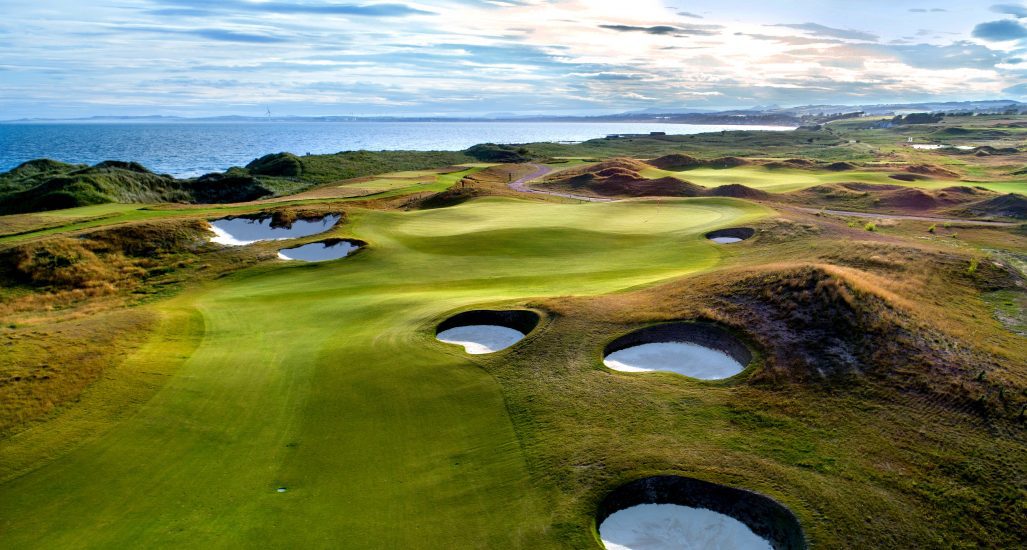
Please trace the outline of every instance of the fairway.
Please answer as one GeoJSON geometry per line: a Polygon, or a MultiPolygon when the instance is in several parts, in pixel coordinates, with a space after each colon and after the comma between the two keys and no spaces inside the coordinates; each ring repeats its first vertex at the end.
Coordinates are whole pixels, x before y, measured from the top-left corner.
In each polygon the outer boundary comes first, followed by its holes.
{"type": "MultiPolygon", "coordinates": [[[[491,197],[445,209],[404,212],[358,210],[328,235],[366,240],[368,249],[341,261],[310,265],[268,264],[244,270],[151,307],[165,313],[200,312],[204,322],[193,324],[195,348],[167,358],[170,376],[157,394],[121,423],[96,428],[95,437],[61,457],[0,486],[0,537],[6,547],[223,547],[474,548],[551,547],[551,495],[531,474],[507,411],[502,387],[456,347],[434,341],[434,324],[456,309],[507,304],[535,297],[610,293],[716,267],[721,250],[702,236],[709,230],[751,222],[772,213],[759,205],[727,198],[575,204],[545,204],[491,197]]],[[[0,472],[31,443],[62,432],[47,424],[0,443],[0,472]]],[[[533,344],[530,336],[503,354],[533,344]]]]}

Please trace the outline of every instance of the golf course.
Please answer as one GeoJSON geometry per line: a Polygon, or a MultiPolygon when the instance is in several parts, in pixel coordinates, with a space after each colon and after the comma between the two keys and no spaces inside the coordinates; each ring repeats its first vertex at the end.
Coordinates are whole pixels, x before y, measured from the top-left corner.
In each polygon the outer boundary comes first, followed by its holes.
{"type": "MultiPolygon", "coordinates": [[[[332,233],[371,242],[366,251],[338,262],[259,269],[230,276],[155,306],[165,323],[126,363],[170,373],[163,388],[119,425],[94,427],[84,443],[54,463],[10,480],[12,464],[7,459],[2,510],[4,540],[13,546],[230,545],[265,541],[277,546],[320,546],[336,541],[356,547],[411,547],[426,543],[451,547],[504,547],[541,544],[550,515],[544,493],[533,485],[497,380],[454,347],[433,341],[431,329],[446,313],[483,305],[502,305],[535,297],[608,293],[714,268],[721,255],[701,234],[718,226],[755,220],[768,214],[766,209],[739,201],[556,205],[538,206],[506,198],[414,213],[363,212],[332,233]],[[165,339],[181,342],[170,354],[165,339]]],[[[20,443],[60,435],[44,425],[5,442],[5,457],[16,456],[20,443]]],[[[106,388],[97,387],[83,399],[103,399],[106,388]]]]}
{"type": "MultiPolygon", "coordinates": [[[[767,158],[692,160],[696,169],[662,170],[652,155],[556,158],[540,143],[527,161],[445,163],[462,153],[402,157],[395,171],[352,173],[351,155],[260,158],[262,163],[297,162],[306,176],[261,175],[253,166],[241,185],[281,190],[260,200],[154,202],[135,186],[139,199],[0,215],[3,276],[0,382],[0,546],[12,548],[602,548],[600,524],[633,521],[627,512],[655,505],[703,508],[723,528],[775,548],[1014,547],[1025,540],[1022,529],[1027,358],[1022,324],[1027,236],[1016,214],[1024,184],[1013,175],[976,188],[958,181],[999,171],[992,164],[964,173],[936,152],[928,169],[910,160],[840,169],[814,159],[775,168],[767,158]],[[497,350],[440,341],[442,328],[503,324],[518,337],[497,350]],[[309,243],[325,249],[342,243],[339,260],[298,262],[283,254],[309,243]],[[679,370],[677,354],[694,352],[697,365],[679,370]],[[230,235],[232,228],[269,232],[267,237],[230,235]],[[922,175],[900,183],[892,173],[922,175]]],[[[175,194],[195,184],[109,164],[90,168],[45,167],[105,185],[139,177],[175,194]]],[[[0,176],[22,186],[48,176],[37,163],[0,176]]],[[[633,147],[681,150],[680,140],[642,141],[633,147]]],[[[609,537],[633,536],[632,523],[619,524],[609,537]]]]}

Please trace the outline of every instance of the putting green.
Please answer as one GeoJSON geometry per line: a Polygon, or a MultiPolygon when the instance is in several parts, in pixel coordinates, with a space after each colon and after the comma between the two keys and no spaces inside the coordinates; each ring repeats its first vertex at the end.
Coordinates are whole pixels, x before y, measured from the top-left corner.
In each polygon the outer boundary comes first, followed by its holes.
{"type": "MultiPolygon", "coordinates": [[[[119,424],[97,428],[97,435],[60,458],[0,485],[0,538],[11,548],[195,546],[199,547],[500,548],[550,546],[550,498],[529,474],[498,383],[458,350],[433,340],[433,321],[454,309],[546,295],[606,293],[710,268],[718,264],[720,249],[702,237],[707,230],[747,222],[772,213],[759,205],[727,198],[569,205],[492,198],[443,209],[412,212],[354,211],[350,222],[334,233],[370,242],[368,250],[342,261],[301,265],[272,264],[240,272],[156,306],[165,312],[200,311],[205,322],[192,324],[198,342],[155,396],[119,424]]],[[[63,432],[50,423],[1,444],[0,459],[25,455],[20,443],[63,432]]],[[[154,350],[145,347],[133,361],[154,360],[154,350]]]]}

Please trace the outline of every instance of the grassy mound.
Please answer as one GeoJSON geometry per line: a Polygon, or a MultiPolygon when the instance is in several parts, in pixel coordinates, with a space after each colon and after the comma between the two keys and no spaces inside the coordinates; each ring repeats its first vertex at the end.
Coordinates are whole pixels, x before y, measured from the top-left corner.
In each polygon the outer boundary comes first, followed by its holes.
{"type": "Polygon", "coordinates": [[[700,167],[705,164],[702,160],[692,156],[684,154],[671,154],[647,161],[647,164],[663,170],[676,171],[681,171],[700,167]]]}
{"type": "Polygon", "coordinates": [[[894,179],[898,181],[908,182],[912,182],[923,181],[931,179],[930,177],[921,174],[907,173],[896,173],[889,175],[889,178],[894,179]]]}
{"type": "Polygon", "coordinates": [[[825,169],[836,172],[841,171],[847,171],[854,170],[858,168],[858,166],[852,163],[843,161],[838,161],[840,162],[835,162],[825,165],[825,169]]]}
{"type": "Polygon", "coordinates": [[[108,203],[198,202],[202,203],[239,202],[266,197],[274,192],[248,173],[239,169],[229,171],[223,174],[210,174],[196,179],[182,180],[169,176],[152,173],[140,164],[115,161],[105,161],[91,167],[64,164],[51,161],[34,161],[22,165],[7,173],[0,175],[0,213],[17,213],[45,211],[108,203]]]}
{"type": "Polygon", "coordinates": [[[759,200],[769,199],[773,196],[770,193],[739,184],[727,184],[708,190],[707,194],[711,196],[730,197],[746,199],[759,200]]]}
{"type": "Polygon", "coordinates": [[[942,208],[947,208],[979,201],[992,193],[963,186],[950,187],[938,190],[928,190],[898,185],[870,184],[855,182],[816,186],[778,196],[787,202],[826,208],[843,208],[869,211],[879,209],[891,212],[898,211],[912,213],[929,213],[942,208]]]}
{"type": "Polygon", "coordinates": [[[1008,218],[1018,219],[1022,220],[1027,218],[1027,196],[1016,193],[1010,193],[985,200],[972,204],[960,212],[974,216],[1008,218]]]}
{"type": "Polygon", "coordinates": [[[10,190],[0,195],[0,213],[14,213],[43,211],[114,202],[179,202],[189,199],[188,193],[179,182],[169,176],[154,174],[137,164],[106,161],[91,167],[83,168],[71,165],[50,165],[48,170],[33,170],[28,173],[20,167],[2,176],[10,190]]]}
{"type": "Polygon", "coordinates": [[[200,220],[177,220],[146,222],[96,230],[73,238],[60,236],[11,247],[0,252],[0,271],[12,282],[46,288],[53,291],[76,290],[87,293],[114,292],[118,287],[133,288],[144,283],[153,268],[155,274],[162,274],[168,256],[195,252],[205,245],[209,230],[206,223],[200,220]]]}
{"type": "Polygon", "coordinates": [[[793,158],[791,159],[787,159],[780,161],[775,161],[769,162],[764,165],[768,168],[775,169],[809,169],[819,166],[816,162],[808,159],[798,158],[793,158]]]}
{"type": "Polygon", "coordinates": [[[191,179],[177,179],[167,175],[154,174],[138,163],[115,161],[106,161],[93,166],[71,165],[49,160],[30,161],[0,175],[0,214],[37,212],[108,203],[224,203],[243,202],[299,192],[319,184],[389,172],[434,169],[466,163],[474,158],[461,152],[353,151],[327,155],[311,155],[300,157],[287,153],[267,155],[251,162],[245,168],[235,167],[221,173],[213,173],[191,179]]]}
{"type": "Polygon", "coordinates": [[[909,173],[941,178],[957,178],[960,176],[958,173],[940,166],[929,164],[918,164],[916,165],[911,165],[906,167],[905,171],[909,173]]]}
{"type": "Polygon", "coordinates": [[[633,159],[616,158],[593,165],[563,171],[542,183],[541,187],[608,197],[635,197],[652,196],[693,197],[706,195],[706,188],[672,177],[648,179],[639,172],[648,168],[646,164],[633,159]]]}
{"type": "Polygon", "coordinates": [[[465,150],[465,154],[479,161],[484,162],[519,163],[530,161],[533,157],[529,151],[525,148],[516,146],[488,143],[475,145],[465,150]]]}
{"type": "Polygon", "coordinates": [[[712,168],[719,169],[726,169],[749,165],[751,162],[743,158],[731,156],[717,158],[707,161],[706,165],[712,168]]]}
{"type": "Polygon", "coordinates": [[[250,162],[245,168],[253,175],[260,175],[276,177],[300,177],[303,173],[303,165],[300,159],[291,153],[284,152],[282,153],[266,155],[250,162]]]}
{"type": "Polygon", "coordinates": [[[210,173],[184,183],[185,188],[189,190],[190,202],[207,203],[232,203],[256,200],[274,195],[274,189],[264,184],[260,180],[240,169],[232,169],[224,173],[210,173]]]}
{"type": "Polygon", "coordinates": [[[755,380],[780,380],[844,379],[874,369],[887,370],[894,360],[908,357],[909,333],[905,319],[885,299],[857,287],[844,277],[816,266],[804,266],[784,271],[771,271],[740,279],[718,294],[734,305],[730,312],[738,316],[738,321],[768,352],[768,364],[755,380]]]}

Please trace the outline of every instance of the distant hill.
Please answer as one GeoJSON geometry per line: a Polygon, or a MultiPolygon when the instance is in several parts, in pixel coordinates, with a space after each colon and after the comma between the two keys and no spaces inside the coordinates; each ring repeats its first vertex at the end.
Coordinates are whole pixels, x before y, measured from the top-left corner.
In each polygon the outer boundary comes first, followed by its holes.
{"type": "Polygon", "coordinates": [[[43,211],[107,203],[204,202],[215,197],[218,202],[231,202],[252,200],[272,194],[271,190],[262,186],[251,176],[236,178],[179,180],[167,175],[156,174],[136,163],[113,161],[107,161],[91,166],[67,164],[49,160],[37,160],[27,162],[0,176],[0,212],[5,214],[43,211]]]}
{"type": "MultiPolygon", "coordinates": [[[[222,173],[213,173],[190,179],[178,179],[166,174],[156,174],[135,162],[105,161],[92,166],[65,163],[47,159],[28,161],[5,173],[0,173],[0,214],[28,213],[107,203],[221,203],[242,202],[297,192],[321,184],[386,172],[440,168],[476,160],[475,156],[462,152],[383,151],[352,151],[326,155],[310,155],[301,157],[288,153],[271,154],[254,160],[245,167],[234,167],[222,173]]],[[[494,146],[484,150],[505,152],[505,148],[494,146]]]]}
{"type": "Polygon", "coordinates": [[[360,116],[338,115],[306,116],[247,116],[233,115],[191,118],[159,115],[137,116],[97,116],[81,118],[59,119],[36,118],[1,121],[22,123],[63,121],[72,122],[266,122],[412,122],[511,121],[526,122],[539,121],[560,122],[647,122],[730,125],[800,125],[805,118],[857,113],[868,115],[890,115],[921,112],[959,112],[1000,113],[1009,109],[1027,111],[1027,103],[1005,99],[997,100],[851,105],[826,104],[785,107],[774,105],[737,109],[698,109],[681,106],[652,107],[633,111],[595,115],[553,115],[505,113],[492,113],[481,116],[360,116]]]}

